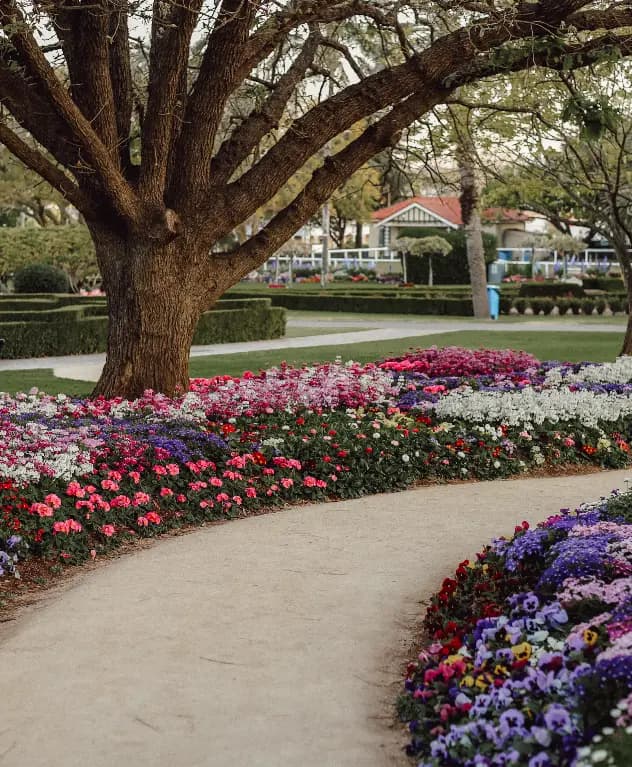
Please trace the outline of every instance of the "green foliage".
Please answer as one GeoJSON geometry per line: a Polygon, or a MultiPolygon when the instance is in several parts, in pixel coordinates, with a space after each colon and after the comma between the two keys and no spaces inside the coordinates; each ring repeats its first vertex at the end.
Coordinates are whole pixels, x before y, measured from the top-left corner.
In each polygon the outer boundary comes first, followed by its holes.
{"type": "Polygon", "coordinates": [[[584,289],[595,290],[602,290],[608,292],[624,291],[625,287],[621,277],[594,277],[592,278],[585,278],[582,280],[584,289]]]}
{"type": "Polygon", "coordinates": [[[584,315],[592,315],[595,309],[595,303],[594,299],[590,298],[584,298],[581,302],[581,310],[584,315]]]}
{"type": "Polygon", "coordinates": [[[97,277],[99,273],[93,245],[87,227],[79,225],[68,225],[64,226],[39,228],[35,227],[0,228],[0,274],[7,275],[15,272],[25,265],[36,263],[46,263],[62,269],[68,276],[74,289],[80,280],[91,280],[97,277]]]}
{"type": "Polygon", "coordinates": [[[403,291],[385,291],[385,295],[375,290],[363,294],[355,290],[345,295],[342,291],[313,293],[298,291],[279,291],[270,297],[274,305],[294,310],[304,310],[382,314],[410,314],[433,315],[471,316],[473,312],[470,296],[456,297],[445,292],[425,295],[407,294],[403,291]]]}
{"type": "Polygon", "coordinates": [[[69,288],[69,282],[65,273],[58,268],[50,264],[40,263],[35,263],[24,266],[16,271],[14,278],[14,284],[16,292],[25,293],[39,293],[43,292],[60,293],[68,292],[69,288]]]}
{"type": "Polygon", "coordinates": [[[550,297],[573,296],[584,297],[584,287],[575,283],[551,282],[525,282],[520,285],[519,295],[526,297],[550,297]]]}
{"type": "Polygon", "coordinates": [[[606,131],[615,132],[619,121],[621,117],[620,112],[611,106],[607,96],[602,96],[591,98],[581,94],[575,93],[567,101],[561,114],[562,120],[573,122],[580,127],[580,139],[588,141],[596,141],[602,138],[606,131]]]}
{"type": "MultiPolygon", "coordinates": [[[[461,230],[426,229],[412,228],[402,230],[402,238],[437,237],[446,241],[452,248],[451,252],[439,259],[433,259],[433,266],[434,282],[445,285],[460,284],[469,284],[470,278],[467,256],[465,232],[461,230]]],[[[409,259],[408,266],[408,280],[417,284],[426,284],[428,280],[429,265],[427,256],[422,256],[414,259],[409,259]]],[[[497,238],[493,235],[484,232],[483,239],[486,263],[490,263],[496,259],[497,238]]]]}
{"type": "Polygon", "coordinates": [[[453,248],[452,244],[443,237],[434,235],[430,236],[416,238],[412,237],[403,237],[398,239],[395,244],[401,251],[417,257],[426,256],[445,256],[452,252],[453,248]]]}
{"type": "MultiPolygon", "coordinates": [[[[0,300],[0,336],[6,339],[2,357],[9,358],[38,357],[56,355],[85,354],[104,351],[106,347],[108,321],[103,303],[61,307],[56,310],[47,308],[45,312],[22,312],[19,316],[28,318],[21,321],[3,321],[8,313],[6,305],[10,302],[0,300]],[[100,316],[89,316],[96,311],[100,316]]],[[[241,299],[219,302],[220,308],[204,313],[200,319],[194,338],[194,344],[205,344],[255,340],[282,337],[285,331],[285,311],[281,308],[272,308],[268,299],[241,299]],[[232,308],[222,308],[225,303],[232,308]]],[[[34,301],[35,307],[46,302],[34,301]]],[[[23,306],[29,301],[22,301],[23,306]]]]}

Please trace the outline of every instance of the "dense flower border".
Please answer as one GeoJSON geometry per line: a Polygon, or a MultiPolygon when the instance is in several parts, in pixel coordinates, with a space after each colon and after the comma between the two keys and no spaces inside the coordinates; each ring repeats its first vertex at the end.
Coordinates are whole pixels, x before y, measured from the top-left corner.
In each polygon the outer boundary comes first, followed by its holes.
{"type": "Polygon", "coordinates": [[[476,560],[460,562],[454,578],[446,578],[427,610],[424,628],[433,641],[407,669],[405,692],[397,704],[401,718],[407,722],[412,737],[406,751],[422,767],[587,767],[592,764],[628,765],[632,763],[632,493],[625,493],[572,513],[567,509],[532,530],[523,522],[510,540],[499,538],[477,555],[476,560]]]}
{"type": "Polygon", "coordinates": [[[192,381],[192,391],[176,400],[149,392],[134,403],[118,399],[86,401],[36,393],[0,397],[0,574],[17,574],[16,563],[26,554],[74,563],[95,556],[125,541],[153,535],[180,526],[242,515],[289,502],[345,498],[403,488],[418,480],[487,479],[506,477],[539,467],[573,463],[615,468],[629,465],[632,425],[630,371],[621,362],[614,366],[562,366],[542,363],[523,353],[454,349],[422,351],[372,365],[331,364],[295,369],[285,366],[257,374],[192,381]],[[481,416],[481,408],[456,407],[448,419],[448,406],[482,394],[497,402],[481,416]],[[550,396],[547,410],[525,405],[525,399],[550,396]],[[577,405],[590,393],[590,405],[577,405]],[[609,384],[599,384],[599,369],[609,384]],[[581,407],[590,407],[590,419],[581,407]]]}

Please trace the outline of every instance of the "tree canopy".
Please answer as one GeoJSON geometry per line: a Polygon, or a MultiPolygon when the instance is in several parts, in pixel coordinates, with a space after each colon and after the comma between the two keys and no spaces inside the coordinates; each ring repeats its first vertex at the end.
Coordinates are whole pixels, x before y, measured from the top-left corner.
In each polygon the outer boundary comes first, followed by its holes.
{"type": "Polygon", "coordinates": [[[394,145],[405,128],[468,84],[537,67],[566,71],[628,56],[632,51],[632,6],[613,0],[212,0],[50,0],[44,3],[21,0],[0,0],[0,97],[3,107],[0,142],[83,214],[92,237],[109,302],[110,328],[107,363],[97,393],[134,395],[151,386],[168,392],[187,387],[188,348],[200,313],[237,280],[263,262],[317,212],[320,206],[374,155],[394,145]],[[284,189],[307,164],[311,167],[294,194],[268,221],[227,250],[218,245],[284,189]],[[352,25],[368,29],[386,55],[377,62],[371,49],[340,33],[352,25]]]}

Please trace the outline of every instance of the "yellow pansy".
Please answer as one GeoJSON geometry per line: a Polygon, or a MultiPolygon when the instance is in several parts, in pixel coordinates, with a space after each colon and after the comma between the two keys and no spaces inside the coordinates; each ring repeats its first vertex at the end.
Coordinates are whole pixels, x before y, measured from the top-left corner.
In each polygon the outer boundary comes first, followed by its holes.
{"type": "Polygon", "coordinates": [[[517,660],[529,660],[532,654],[532,646],[527,642],[523,642],[517,645],[516,645],[511,648],[512,652],[517,660]]]}

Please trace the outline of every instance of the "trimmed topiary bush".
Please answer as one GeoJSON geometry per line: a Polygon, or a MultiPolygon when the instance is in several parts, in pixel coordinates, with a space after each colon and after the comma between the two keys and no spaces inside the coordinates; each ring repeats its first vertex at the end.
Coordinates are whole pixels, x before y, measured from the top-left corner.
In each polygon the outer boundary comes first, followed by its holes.
{"type": "Polygon", "coordinates": [[[48,264],[29,264],[19,269],[14,276],[14,285],[16,293],[69,293],[69,282],[65,273],[56,267],[48,264]]]}
{"type": "Polygon", "coordinates": [[[582,313],[588,316],[593,314],[595,307],[595,300],[588,298],[581,300],[581,305],[582,313]]]}
{"type": "Polygon", "coordinates": [[[582,307],[582,301],[576,298],[569,299],[569,305],[573,315],[579,315],[580,311],[582,307]]]}

